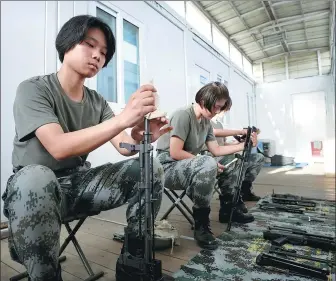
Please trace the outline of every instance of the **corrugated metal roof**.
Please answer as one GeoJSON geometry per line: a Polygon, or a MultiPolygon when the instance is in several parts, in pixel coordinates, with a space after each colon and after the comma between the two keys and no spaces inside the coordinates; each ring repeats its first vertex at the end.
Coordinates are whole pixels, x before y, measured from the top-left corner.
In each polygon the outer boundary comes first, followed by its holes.
{"type": "Polygon", "coordinates": [[[266,61],[275,56],[279,59],[282,56],[289,56],[293,54],[305,53],[311,50],[329,51],[330,47],[331,26],[332,22],[331,17],[333,1],[323,0],[293,0],[289,1],[283,0],[274,0],[264,1],[250,0],[246,1],[236,0],[230,1],[197,1],[199,6],[211,16],[213,21],[222,27],[231,40],[244,52],[246,57],[252,62],[257,62],[266,61]],[[274,38],[280,34],[285,34],[281,39],[274,38]]]}

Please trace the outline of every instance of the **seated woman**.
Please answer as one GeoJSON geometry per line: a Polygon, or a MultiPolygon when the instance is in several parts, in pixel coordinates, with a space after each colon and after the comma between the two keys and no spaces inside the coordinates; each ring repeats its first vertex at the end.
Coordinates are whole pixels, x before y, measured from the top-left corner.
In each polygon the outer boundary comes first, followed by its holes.
{"type": "MultiPolygon", "coordinates": [[[[245,201],[257,201],[261,198],[252,192],[252,184],[255,180],[259,173],[264,163],[264,156],[259,153],[252,153],[250,156],[248,165],[245,172],[241,188],[242,200],[245,201]]],[[[235,145],[239,141],[227,142],[227,137],[238,135],[242,135],[246,134],[246,130],[236,130],[224,129],[222,123],[220,123],[216,116],[210,121],[213,127],[213,131],[218,143],[221,145],[235,145]]],[[[225,156],[229,162],[234,158],[234,154],[225,156]]]]}
{"type": "MultiPolygon", "coordinates": [[[[251,153],[249,160],[249,164],[246,168],[242,184],[241,191],[243,201],[257,201],[261,198],[252,192],[252,184],[255,180],[259,173],[264,163],[264,156],[259,153],[251,153]]],[[[246,129],[224,129],[222,124],[219,120],[225,112],[229,111],[233,103],[224,111],[217,115],[211,120],[211,124],[213,128],[213,132],[219,145],[235,145],[239,143],[237,141],[228,142],[226,138],[237,135],[242,135],[246,134],[246,129]]],[[[202,150],[201,154],[212,155],[208,151],[207,147],[205,145],[202,150]]],[[[234,154],[225,156],[228,162],[234,159],[234,154]]],[[[245,212],[247,212],[246,208],[242,207],[245,212]]],[[[243,206],[243,202],[241,202],[241,206],[243,206]]]]}
{"type": "MultiPolygon", "coordinates": [[[[228,90],[224,84],[217,82],[212,82],[202,87],[197,93],[195,97],[196,104],[178,110],[171,115],[170,124],[173,130],[159,138],[157,146],[158,154],[158,158],[164,169],[165,173],[165,188],[180,190],[189,188],[188,195],[193,201],[193,215],[195,223],[194,235],[195,239],[200,246],[209,249],[215,249],[218,245],[211,231],[209,218],[210,210],[210,205],[217,176],[220,189],[222,193],[219,217],[220,222],[228,222],[229,217],[232,207],[232,199],[238,170],[232,165],[225,169],[223,165],[227,163],[225,158],[214,159],[214,157],[205,155],[198,155],[205,144],[210,152],[214,155],[218,157],[235,153],[244,150],[244,144],[240,143],[235,145],[223,146],[218,145],[210,121],[214,116],[222,111],[227,109],[230,104],[230,98],[228,90]]],[[[246,223],[254,221],[253,215],[243,213],[241,209],[236,209],[233,215],[233,221],[241,223],[246,223]]],[[[253,133],[252,138],[254,147],[256,144],[256,135],[253,133]]]]}

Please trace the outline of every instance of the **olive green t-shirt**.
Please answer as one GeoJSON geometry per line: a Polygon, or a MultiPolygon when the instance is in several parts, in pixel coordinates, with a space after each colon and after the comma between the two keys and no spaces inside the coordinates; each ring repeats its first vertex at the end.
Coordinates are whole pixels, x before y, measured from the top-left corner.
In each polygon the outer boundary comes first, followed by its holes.
{"type": "Polygon", "coordinates": [[[170,138],[175,135],[184,141],[184,145],[183,150],[184,150],[196,156],[201,150],[203,146],[206,142],[215,140],[212,127],[209,120],[202,118],[199,120],[197,120],[193,107],[194,106],[189,106],[189,107],[175,111],[172,115],[170,119],[170,126],[174,127],[170,132],[165,134],[159,138],[157,145],[157,150],[169,151],[170,143],[170,138]]]}
{"type": "Polygon", "coordinates": [[[82,102],[76,102],[70,99],[64,92],[55,73],[48,75],[34,77],[21,82],[17,89],[13,110],[15,123],[15,129],[14,146],[12,154],[12,163],[14,168],[21,167],[32,164],[37,164],[46,166],[55,171],[76,167],[84,164],[88,156],[88,154],[59,161],[55,159],[44,147],[35,135],[36,129],[48,123],[56,123],[60,125],[65,133],[72,132],[94,126],[115,116],[105,99],[95,91],[91,90],[84,86],[84,94],[82,102]]]}

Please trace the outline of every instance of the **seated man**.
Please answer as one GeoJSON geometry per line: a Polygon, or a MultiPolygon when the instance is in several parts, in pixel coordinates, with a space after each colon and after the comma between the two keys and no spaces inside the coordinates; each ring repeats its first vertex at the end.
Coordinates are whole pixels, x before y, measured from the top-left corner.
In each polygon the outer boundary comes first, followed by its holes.
{"type": "MultiPolygon", "coordinates": [[[[252,184],[258,175],[264,163],[264,156],[259,153],[251,153],[249,160],[250,161],[245,173],[241,188],[241,194],[243,201],[257,201],[261,198],[252,192],[252,184]]],[[[210,121],[213,127],[213,131],[218,143],[221,145],[237,145],[238,141],[227,142],[227,137],[246,134],[246,129],[238,130],[224,129],[222,123],[217,119],[218,115],[210,121]]],[[[230,155],[227,155],[227,161],[234,159],[234,154],[230,155]]]]}
{"type": "MultiPolygon", "coordinates": [[[[124,110],[116,117],[105,99],[95,91],[84,86],[85,79],[92,77],[108,64],[115,52],[115,39],[110,27],[98,18],[84,15],[74,17],[64,24],[56,38],[56,47],[62,66],[58,72],[25,80],[18,86],[14,103],[15,135],[12,162],[14,174],[9,178],[3,198],[4,202],[4,212],[9,221],[9,246],[12,258],[25,266],[31,281],[61,281],[61,269],[58,261],[60,244],[61,219],[68,214],[92,211],[102,211],[115,208],[129,202],[126,214],[129,231],[136,235],[139,223],[144,225],[144,206],[139,210],[138,195],[138,183],[140,179],[139,159],[135,158],[117,163],[108,163],[92,169],[87,161],[88,154],[105,143],[111,142],[121,155],[129,156],[133,153],[119,147],[120,142],[137,144],[143,139],[143,119],[146,114],[155,111],[154,87],[150,85],[143,86],[132,95],[124,110]],[[125,128],[132,128],[131,135],[125,133],[125,128]],[[139,211],[142,216],[141,222],[139,222],[139,211]]],[[[154,203],[155,216],[160,207],[163,188],[164,174],[161,164],[155,161],[153,167],[154,197],[158,199],[154,203]]],[[[162,129],[168,122],[165,118],[152,120],[150,129],[153,134],[152,142],[171,128],[162,129]]],[[[135,273],[126,268],[117,266],[117,271],[126,277],[121,280],[131,280],[135,273]]],[[[132,254],[142,247],[136,238],[129,240],[129,249],[132,254]]],[[[144,195],[142,191],[141,196],[143,201],[144,195]]]]}
{"type": "MultiPolygon", "coordinates": [[[[243,143],[230,146],[219,146],[213,134],[213,130],[210,121],[215,115],[227,108],[229,98],[229,92],[224,84],[217,82],[213,82],[202,87],[197,93],[195,99],[196,103],[190,106],[176,111],[171,117],[170,124],[173,128],[171,132],[159,138],[157,145],[158,155],[157,157],[163,166],[165,173],[165,188],[179,190],[189,188],[188,194],[192,199],[194,204],[193,209],[193,215],[195,223],[194,237],[200,246],[209,249],[216,249],[217,243],[210,229],[209,221],[210,207],[217,175],[220,173],[219,178],[219,186],[224,195],[223,200],[219,215],[220,222],[227,222],[232,208],[233,189],[237,174],[232,165],[223,170],[223,165],[227,162],[220,160],[217,164],[217,160],[210,156],[202,155],[198,155],[205,143],[212,155],[221,156],[241,151],[245,148],[243,143]]],[[[243,223],[247,223],[254,220],[253,215],[245,214],[238,208],[233,215],[233,221],[243,223]]],[[[254,146],[256,143],[256,135],[254,133],[252,136],[254,146]]]]}

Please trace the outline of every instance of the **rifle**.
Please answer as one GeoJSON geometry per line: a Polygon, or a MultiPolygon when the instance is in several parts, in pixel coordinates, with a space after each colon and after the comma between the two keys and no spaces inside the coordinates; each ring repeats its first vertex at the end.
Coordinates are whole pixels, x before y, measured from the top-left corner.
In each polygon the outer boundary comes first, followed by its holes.
{"type": "Polygon", "coordinates": [[[274,245],[272,245],[268,252],[271,254],[275,254],[287,257],[292,257],[296,258],[301,259],[318,262],[326,264],[332,267],[335,265],[336,265],[336,262],[328,259],[324,259],[307,256],[298,254],[296,252],[294,249],[284,249],[283,247],[279,247],[274,245]]]}
{"type": "Polygon", "coordinates": [[[263,232],[263,238],[272,241],[273,245],[281,246],[287,243],[290,243],[294,245],[304,245],[309,246],[314,248],[318,248],[325,251],[330,251],[328,250],[336,251],[336,242],[335,237],[333,237],[311,234],[304,230],[287,227],[272,226],[267,228],[269,229],[263,232]]]}
{"type": "Polygon", "coordinates": [[[300,207],[294,206],[288,206],[280,204],[274,204],[266,202],[262,202],[259,206],[260,209],[263,210],[276,210],[288,212],[293,213],[303,214],[305,212],[300,207]]]}
{"type": "MultiPolygon", "coordinates": [[[[141,281],[162,281],[166,279],[162,273],[162,265],[161,261],[155,258],[154,233],[154,217],[152,204],[155,199],[152,199],[153,179],[153,157],[152,153],[153,147],[151,144],[151,135],[149,127],[149,118],[144,118],[145,128],[144,138],[140,145],[129,144],[125,143],[120,143],[120,148],[125,148],[130,151],[139,151],[140,171],[141,177],[140,188],[145,190],[145,222],[144,237],[142,237],[141,223],[139,223],[138,236],[142,240],[144,240],[145,247],[144,248],[144,257],[135,257],[130,254],[128,250],[128,239],[129,235],[127,226],[125,229],[125,249],[120,262],[123,264],[141,271],[141,281]]],[[[139,193],[139,209],[141,207],[140,192],[139,193]]],[[[141,222],[141,216],[139,211],[139,221],[141,222]]]]}
{"type": "Polygon", "coordinates": [[[305,277],[313,277],[317,278],[321,280],[328,280],[328,278],[330,271],[326,269],[321,269],[313,266],[307,265],[293,261],[288,259],[282,258],[264,253],[262,253],[257,256],[256,261],[257,265],[264,266],[270,266],[286,270],[290,273],[296,274],[305,277]]]}
{"type": "Polygon", "coordinates": [[[289,194],[278,194],[274,193],[274,189],[273,188],[272,199],[273,203],[286,204],[297,205],[307,207],[316,207],[316,202],[315,202],[311,200],[316,200],[313,198],[305,197],[289,194]]]}
{"type": "Polygon", "coordinates": [[[256,132],[257,128],[253,127],[249,127],[247,128],[247,132],[245,139],[244,137],[245,141],[244,149],[242,153],[242,155],[236,154],[235,156],[240,160],[239,167],[239,172],[237,181],[237,185],[235,191],[232,201],[232,206],[230,214],[230,217],[227,226],[227,231],[230,231],[232,222],[232,216],[237,207],[237,206],[240,196],[242,182],[245,174],[245,171],[247,167],[248,166],[244,164],[248,164],[252,146],[251,135],[252,132],[256,132]]]}

